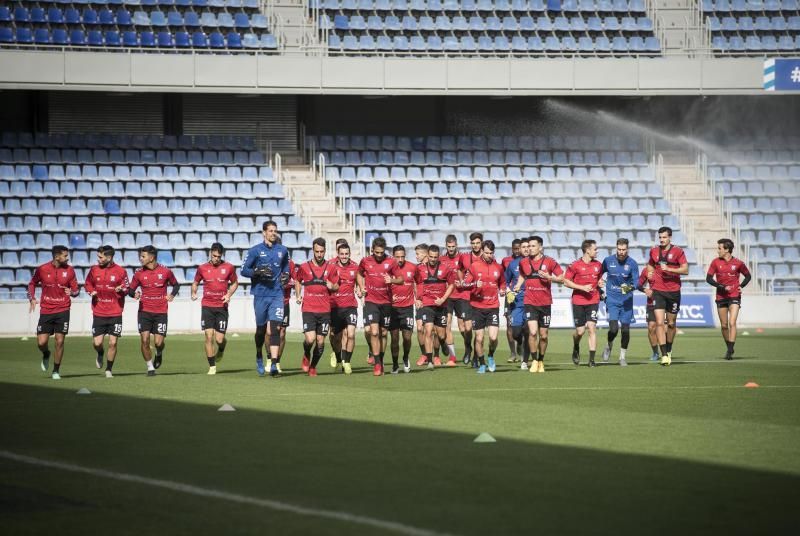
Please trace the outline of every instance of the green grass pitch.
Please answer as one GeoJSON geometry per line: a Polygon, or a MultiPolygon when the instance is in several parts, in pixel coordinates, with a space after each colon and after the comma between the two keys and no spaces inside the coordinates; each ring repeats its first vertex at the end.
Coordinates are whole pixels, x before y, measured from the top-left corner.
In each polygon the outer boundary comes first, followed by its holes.
{"type": "Polygon", "coordinates": [[[123,337],[113,379],[105,379],[95,366],[89,337],[68,336],[60,383],[41,372],[34,340],[2,339],[0,455],[0,525],[4,534],[218,534],[638,534],[786,534],[797,531],[800,493],[800,331],[770,329],[738,339],[735,362],[723,362],[724,346],[717,330],[688,330],[676,340],[672,367],[650,364],[645,333],[634,331],[627,366],[574,367],[569,360],[569,330],[553,330],[545,375],[523,372],[505,361],[509,352],[502,332],[497,373],[478,376],[464,366],[374,378],[366,364],[363,337],[359,332],[352,376],[332,372],[326,352],[315,380],[299,373],[300,336],[290,335],[281,379],[256,376],[251,334],[231,338],[217,376],[207,376],[201,336],[169,336],[160,375],[147,379],[136,336],[123,337]],[[134,482],[23,462],[9,457],[13,454],[145,478],[134,482]],[[149,479],[165,480],[213,491],[208,496],[155,486],[149,479]],[[227,499],[216,491],[280,504],[227,499]],[[492,434],[497,443],[473,443],[480,432],[492,434]],[[236,412],[217,412],[222,403],[232,403],[236,412]],[[75,394],[83,386],[93,393],[85,397],[75,394]],[[348,514],[337,519],[317,511],[348,514]],[[761,387],[744,388],[751,380],[761,387]]]}

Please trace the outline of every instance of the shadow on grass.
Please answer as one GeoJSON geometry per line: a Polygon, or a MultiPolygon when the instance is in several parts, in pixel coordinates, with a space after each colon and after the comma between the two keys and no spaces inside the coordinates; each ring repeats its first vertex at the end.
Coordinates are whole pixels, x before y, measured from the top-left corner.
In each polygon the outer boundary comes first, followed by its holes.
{"type": "MultiPolygon", "coordinates": [[[[0,383],[0,402],[16,408],[3,416],[2,449],[30,456],[187,483],[305,506],[358,514],[454,534],[716,534],[789,533],[796,524],[795,507],[800,496],[800,476],[648,456],[510,440],[499,437],[493,445],[472,443],[479,430],[466,434],[418,428],[394,425],[243,409],[228,414],[216,411],[222,400],[210,400],[208,405],[101,394],[78,398],[71,391],[0,383]]],[[[165,504],[145,505],[141,498],[167,494],[144,486],[0,461],[4,533],[15,534],[37,530],[68,534],[91,534],[117,527],[124,533],[242,534],[253,533],[376,534],[375,528],[248,507],[169,492],[165,504]],[[35,516],[37,500],[13,502],[8,511],[8,494],[57,498],[63,514],[51,519],[35,516]],[[236,519],[224,513],[242,510],[236,519]]]]}

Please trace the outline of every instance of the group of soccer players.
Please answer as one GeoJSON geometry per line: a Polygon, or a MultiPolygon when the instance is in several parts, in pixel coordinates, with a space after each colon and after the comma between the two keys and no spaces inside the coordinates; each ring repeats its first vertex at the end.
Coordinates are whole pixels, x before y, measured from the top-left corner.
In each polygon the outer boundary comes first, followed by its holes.
{"type": "MultiPolygon", "coordinates": [[[[494,243],[479,232],[470,234],[470,252],[460,253],[455,235],[447,236],[444,246],[420,244],[414,248],[416,264],[407,260],[404,245],[393,246],[390,256],[384,237],[372,240],[370,255],[355,264],[347,241],[338,240],[334,257],[328,259],[325,239],[317,238],[312,243],[312,258],[296,266],[280,239],[275,221],[262,224],[263,241],[248,250],[239,273],[251,280],[250,293],[254,296],[256,368],[259,375],[279,375],[292,296],[301,307],[304,338],[302,370],[315,377],[329,337],[331,345],[330,366],[351,374],[359,305],[363,299],[363,323],[369,362],[376,377],[384,374],[384,357],[389,340],[393,374],[412,371],[410,356],[415,326],[420,353],[416,367],[456,366],[458,361],[451,329],[453,316],[463,340],[462,362],[482,374],[495,371],[501,308],[504,303],[511,362],[520,362],[520,369],[543,374],[552,314],[552,284],[572,288],[572,313],[574,322],[572,362],[581,364],[580,340],[587,334],[590,368],[595,366],[599,301],[605,300],[609,326],[602,360],[608,361],[618,334],[620,338],[619,364],[626,367],[635,289],[647,295],[648,336],[654,361],[670,365],[680,303],[681,276],[689,273],[684,250],[671,243],[672,230],[665,226],[658,230],[659,245],[652,248],[643,271],[628,254],[628,239],[618,238],[615,253],[598,262],[596,241],[587,238],[581,245],[582,255],[563,271],[558,261],[545,254],[543,237],[535,235],[513,240],[512,255],[497,262],[494,243]]],[[[157,251],[152,245],[139,248],[140,267],[129,282],[126,270],[114,262],[114,248],[104,245],[97,250],[97,263],[88,272],[83,289],[92,299],[93,321],[92,332],[97,368],[105,367],[105,376],[111,378],[122,328],[122,313],[127,296],[139,301],[138,322],[142,354],[149,377],[162,365],[168,322],[168,306],[181,287],[170,269],[157,263],[157,251]]],[[[79,295],[79,286],[65,246],[53,247],[53,260],[36,268],[28,288],[31,313],[37,305],[36,288],[42,287],[37,339],[43,372],[49,371],[49,338],[55,338],[52,378],[59,380],[65,337],[69,329],[71,299],[79,295]]],[[[215,242],[209,249],[209,261],[197,267],[190,298],[197,301],[199,286],[203,285],[201,328],[204,332],[208,374],[213,375],[225,352],[229,302],[239,286],[236,269],[224,259],[224,245],[215,242]]],[[[708,268],[707,282],[716,288],[716,301],[728,360],[733,357],[741,290],[752,278],[744,263],[732,256],[734,244],[728,239],[718,240],[718,256],[708,268]]]]}

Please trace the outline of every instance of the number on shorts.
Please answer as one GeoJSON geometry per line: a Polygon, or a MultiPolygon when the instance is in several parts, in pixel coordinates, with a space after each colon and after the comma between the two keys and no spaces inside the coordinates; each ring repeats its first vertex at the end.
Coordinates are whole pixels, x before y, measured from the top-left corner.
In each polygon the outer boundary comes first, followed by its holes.
{"type": "Polygon", "coordinates": [[[282,319],[284,314],[284,309],[281,305],[281,307],[276,308],[276,316],[278,319],[282,319]]]}
{"type": "Polygon", "coordinates": [[[121,333],[122,329],[122,324],[114,324],[114,332],[117,333],[121,333]]]}
{"type": "Polygon", "coordinates": [[[67,322],[66,321],[63,325],[63,331],[68,331],[69,327],[69,323],[67,322]]]}
{"type": "Polygon", "coordinates": [[[543,316],[542,318],[543,324],[549,325],[550,323],[551,316],[547,315],[549,316],[543,316]]]}
{"type": "Polygon", "coordinates": [[[226,328],[227,322],[223,320],[222,320],[218,322],[218,326],[219,330],[225,330],[226,328]]]}
{"type": "Polygon", "coordinates": [[[492,317],[492,323],[498,323],[499,321],[498,316],[497,314],[493,314],[492,317]]]}
{"type": "Polygon", "coordinates": [[[408,328],[413,328],[414,322],[413,318],[408,317],[407,319],[406,317],[406,324],[408,328]]]}
{"type": "Polygon", "coordinates": [[[328,332],[329,330],[329,324],[327,323],[322,323],[321,326],[321,332],[328,332]]]}
{"type": "Polygon", "coordinates": [[[160,333],[166,332],[167,328],[167,324],[165,323],[158,323],[157,326],[157,332],[160,333]]]}
{"type": "Polygon", "coordinates": [[[357,315],[353,313],[352,312],[349,316],[349,321],[351,324],[355,324],[357,321],[357,315]]]}
{"type": "Polygon", "coordinates": [[[591,318],[594,322],[595,321],[597,320],[597,310],[592,310],[591,313],[591,318]]]}

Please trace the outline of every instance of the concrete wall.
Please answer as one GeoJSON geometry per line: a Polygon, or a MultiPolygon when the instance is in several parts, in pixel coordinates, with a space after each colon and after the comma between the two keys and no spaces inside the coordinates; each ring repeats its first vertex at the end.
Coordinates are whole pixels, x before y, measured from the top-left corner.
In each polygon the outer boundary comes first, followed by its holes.
{"type": "Polygon", "coordinates": [[[235,55],[132,53],[3,50],[0,54],[0,88],[45,88],[159,91],[302,93],[421,94],[597,95],[762,93],[763,64],[760,58],[689,58],[684,56],[645,58],[472,58],[320,57],[239,54],[235,55]]]}

